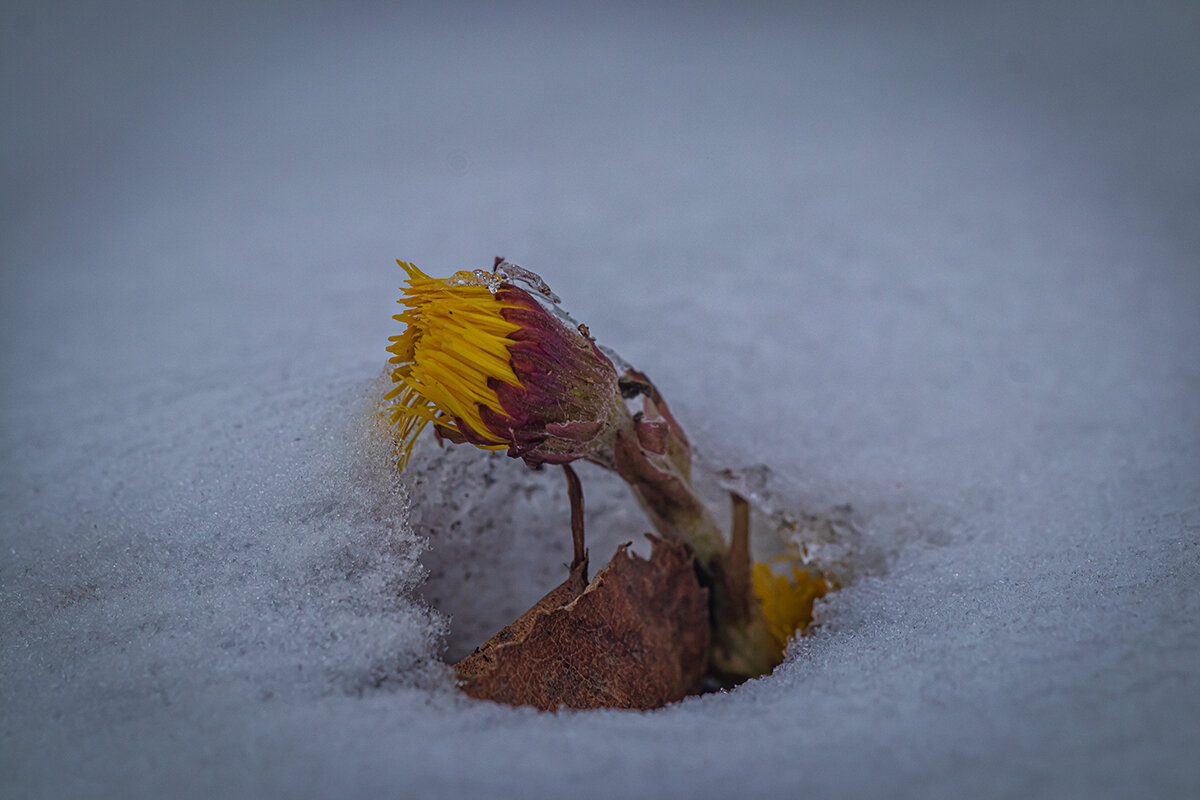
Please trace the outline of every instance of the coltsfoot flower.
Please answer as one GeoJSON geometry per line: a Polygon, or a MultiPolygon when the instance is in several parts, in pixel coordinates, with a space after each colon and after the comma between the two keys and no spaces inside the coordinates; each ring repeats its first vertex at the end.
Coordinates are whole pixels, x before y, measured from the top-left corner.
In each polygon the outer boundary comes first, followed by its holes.
{"type": "Polygon", "coordinates": [[[825,595],[830,587],[824,578],[807,570],[792,565],[790,577],[778,574],[765,562],[755,562],[752,569],[753,589],[761,604],[763,617],[767,628],[778,649],[781,659],[788,641],[796,634],[803,631],[813,619],[813,608],[815,600],[825,595]]]}
{"type": "Polygon", "coordinates": [[[398,432],[400,469],[407,464],[416,437],[430,423],[442,437],[457,443],[467,442],[484,449],[501,450],[530,464],[564,464],[581,458],[610,463],[614,436],[628,415],[619,390],[616,369],[585,331],[567,326],[528,291],[511,282],[515,279],[544,288],[537,276],[498,260],[496,271],[460,271],[447,279],[431,278],[410,262],[396,261],[409,275],[399,303],[406,309],[393,317],[406,326],[403,333],[390,337],[393,388],[384,398],[393,401],[389,415],[398,432]]]}
{"type": "Polygon", "coordinates": [[[773,626],[779,630],[792,623],[794,592],[786,578],[757,594],[749,556],[749,509],[745,500],[734,496],[735,516],[730,543],[691,484],[691,450],[686,436],[648,376],[623,366],[621,375],[583,327],[564,321],[555,298],[538,276],[498,258],[493,270],[460,271],[446,279],[431,278],[409,262],[397,261],[408,275],[400,302],[405,310],[393,318],[405,325],[403,333],[390,337],[392,390],[385,395],[397,434],[399,468],[407,466],[416,437],[431,423],[440,437],[521,458],[529,465],[562,464],[568,477],[576,555],[571,575],[587,570],[582,538],[582,494],[569,463],[582,458],[612,470],[627,482],[662,537],[689,546],[709,595],[710,646],[708,672],[726,686],[769,672],[782,658],[783,644],[796,626],[788,628],[781,639],[769,630],[763,607],[783,609],[773,626]]]}

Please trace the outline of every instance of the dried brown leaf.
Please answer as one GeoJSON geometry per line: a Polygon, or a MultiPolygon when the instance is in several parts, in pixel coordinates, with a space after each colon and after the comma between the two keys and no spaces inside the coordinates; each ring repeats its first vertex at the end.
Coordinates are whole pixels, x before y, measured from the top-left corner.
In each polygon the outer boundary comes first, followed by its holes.
{"type": "Polygon", "coordinates": [[[580,594],[575,576],[544,597],[525,614],[455,666],[462,690],[471,696],[514,705],[531,705],[546,711],[559,708],[656,708],[699,691],[706,670],[709,641],[708,591],[698,583],[692,553],[683,545],[649,535],[653,550],[648,561],[628,552],[624,545],[580,594]]]}

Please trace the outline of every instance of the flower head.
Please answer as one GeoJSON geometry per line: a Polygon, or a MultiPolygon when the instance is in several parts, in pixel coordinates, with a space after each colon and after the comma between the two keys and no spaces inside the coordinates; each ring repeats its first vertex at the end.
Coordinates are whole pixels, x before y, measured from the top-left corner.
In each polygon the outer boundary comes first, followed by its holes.
{"type": "Polygon", "coordinates": [[[513,284],[505,272],[459,271],[448,279],[432,278],[410,263],[397,261],[409,276],[399,303],[406,309],[393,318],[406,325],[404,332],[389,339],[394,387],[384,398],[393,401],[389,416],[398,429],[401,469],[406,465],[416,436],[431,422],[443,437],[523,458],[527,463],[565,463],[580,458],[595,458],[611,447],[614,425],[625,412],[613,365],[586,334],[565,324],[529,292],[513,284]]]}
{"type": "Polygon", "coordinates": [[[802,632],[812,622],[814,601],[825,595],[830,587],[825,578],[792,565],[790,578],[776,573],[766,562],[754,562],[752,570],[753,589],[761,604],[764,621],[781,657],[789,639],[798,632],[802,632]]]}

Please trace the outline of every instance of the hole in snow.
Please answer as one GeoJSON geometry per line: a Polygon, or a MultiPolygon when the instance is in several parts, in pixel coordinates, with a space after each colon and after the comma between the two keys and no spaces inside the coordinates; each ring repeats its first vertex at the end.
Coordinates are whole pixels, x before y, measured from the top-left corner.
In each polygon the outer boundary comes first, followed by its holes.
{"type": "MultiPolygon", "coordinates": [[[[421,593],[428,602],[450,619],[444,659],[454,664],[513,621],[566,578],[572,555],[568,500],[562,472],[554,467],[535,471],[502,454],[484,452],[468,446],[439,445],[433,437],[421,437],[405,474],[411,500],[409,521],[415,533],[430,543],[421,560],[429,572],[421,593]]],[[[789,566],[815,567],[842,584],[851,576],[851,557],[862,544],[850,507],[838,507],[822,515],[784,511],[773,489],[773,476],[767,467],[717,472],[697,462],[694,480],[718,519],[729,518],[729,492],[734,491],[750,500],[754,558],[782,565],[781,574],[790,574],[789,566]]],[[[650,555],[645,534],[653,529],[623,481],[612,473],[589,464],[575,464],[584,487],[587,540],[593,574],[602,568],[621,544],[631,542],[640,556],[650,555]]]]}

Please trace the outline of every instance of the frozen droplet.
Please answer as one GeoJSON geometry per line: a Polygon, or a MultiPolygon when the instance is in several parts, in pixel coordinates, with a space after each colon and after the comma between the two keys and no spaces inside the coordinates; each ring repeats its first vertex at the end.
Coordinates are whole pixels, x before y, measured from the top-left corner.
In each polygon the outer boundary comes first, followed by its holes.
{"type": "Polygon", "coordinates": [[[499,275],[506,279],[522,283],[557,306],[562,300],[551,290],[546,282],[538,274],[505,260],[501,260],[495,267],[495,274],[499,275]]]}
{"type": "Polygon", "coordinates": [[[485,287],[494,294],[504,280],[504,276],[498,273],[479,269],[474,270],[460,270],[445,281],[448,286],[480,286],[485,287]]]}

